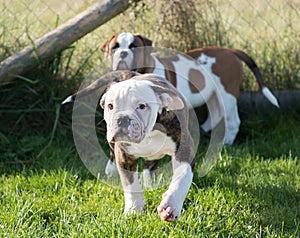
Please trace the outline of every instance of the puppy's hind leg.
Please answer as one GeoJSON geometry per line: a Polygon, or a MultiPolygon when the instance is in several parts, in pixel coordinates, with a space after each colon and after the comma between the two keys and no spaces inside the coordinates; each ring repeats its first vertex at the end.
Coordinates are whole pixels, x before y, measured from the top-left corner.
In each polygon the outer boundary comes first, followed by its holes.
{"type": "Polygon", "coordinates": [[[211,96],[207,101],[206,103],[208,108],[208,116],[206,120],[201,126],[202,129],[206,132],[210,131],[211,130],[217,126],[217,125],[221,120],[224,116],[224,110],[221,109],[222,105],[220,102],[220,100],[218,100],[217,95],[214,91],[211,96]]]}
{"type": "Polygon", "coordinates": [[[238,133],[240,124],[241,122],[238,113],[237,101],[236,98],[229,94],[227,94],[226,99],[225,111],[226,125],[226,132],[224,142],[224,144],[228,145],[232,145],[238,133]]]}
{"type": "Polygon", "coordinates": [[[118,176],[118,172],[117,165],[116,165],[114,152],[112,148],[110,148],[110,158],[107,163],[105,169],[105,173],[108,178],[113,178],[118,176]]]}
{"type": "Polygon", "coordinates": [[[159,162],[159,160],[145,160],[144,164],[143,173],[143,182],[145,187],[151,189],[153,186],[153,177],[156,170],[158,166],[159,162]]]}

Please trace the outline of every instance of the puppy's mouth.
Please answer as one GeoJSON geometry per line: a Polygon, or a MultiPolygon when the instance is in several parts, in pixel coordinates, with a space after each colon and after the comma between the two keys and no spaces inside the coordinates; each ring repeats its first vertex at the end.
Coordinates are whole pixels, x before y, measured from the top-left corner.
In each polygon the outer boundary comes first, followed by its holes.
{"type": "Polygon", "coordinates": [[[144,139],[145,133],[145,127],[143,123],[139,122],[135,119],[127,117],[128,116],[122,116],[124,117],[120,117],[113,121],[113,123],[107,125],[107,138],[108,142],[122,142],[135,143],[139,143],[144,139]]]}
{"type": "Polygon", "coordinates": [[[138,135],[134,136],[130,135],[130,132],[129,134],[127,130],[125,133],[125,130],[119,130],[113,135],[109,137],[109,135],[107,138],[108,142],[112,142],[113,143],[117,142],[130,143],[140,143],[144,138],[144,134],[142,133],[138,133],[138,135]]]}
{"type": "Polygon", "coordinates": [[[117,68],[117,70],[129,70],[130,68],[128,65],[126,61],[122,60],[118,63],[117,68]]]}

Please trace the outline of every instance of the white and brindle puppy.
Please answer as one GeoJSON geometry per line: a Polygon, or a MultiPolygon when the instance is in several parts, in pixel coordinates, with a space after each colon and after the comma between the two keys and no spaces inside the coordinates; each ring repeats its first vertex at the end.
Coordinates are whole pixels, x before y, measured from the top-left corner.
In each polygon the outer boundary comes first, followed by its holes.
{"type": "Polygon", "coordinates": [[[173,175],[167,191],[162,195],[162,200],[157,208],[158,213],[161,219],[165,221],[175,221],[179,218],[183,204],[192,182],[195,159],[195,153],[194,142],[188,129],[188,108],[184,98],[169,81],[159,75],[151,74],[141,74],[131,71],[114,71],[103,76],[84,89],[66,98],[62,104],[66,104],[70,102],[74,102],[76,98],[84,97],[98,91],[97,90],[102,87],[108,88],[101,98],[100,104],[104,111],[104,117],[107,127],[107,132],[106,136],[110,146],[111,152],[111,160],[116,162],[122,185],[124,191],[125,205],[124,214],[134,214],[144,210],[144,198],[142,188],[138,176],[138,158],[143,157],[148,168],[156,168],[160,159],[165,155],[171,156],[172,160],[173,175]]]}
{"type": "Polygon", "coordinates": [[[234,49],[230,49],[218,47],[208,47],[195,49],[184,53],[162,58],[157,57],[151,54],[152,41],[138,34],[125,33],[116,34],[103,45],[101,49],[106,57],[110,59],[113,70],[127,69],[136,71],[142,73],[154,73],[167,78],[188,101],[192,107],[203,106],[208,100],[214,107],[207,119],[201,126],[204,131],[209,131],[215,127],[222,118],[218,117],[224,117],[226,125],[225,144],[232,144],[234,141],[239,130],[240,123],[240,119],[238,114],[237,101],[239,97],[243,71],[242,64],[242,60],[249,67],[255,76],[258,84],[263,93],[270,102],[279,108],[277,100],[268,88],[264,85],[260,71],[254,60],[242,51],[234,49]],[[225,111],[225,116],[218,113],[213,113],[219,111],[219,107],[222,107],[216,99],[214,91],[211,89],[211,94],[204,98],[202,92],[206,87],[210,79],[213,79],[221,95],[225,111]],[[203,72],[208,71],[211,75],[209,76],[203,72]],[[196,64],[204,66],[200,67],[196,64]]]}

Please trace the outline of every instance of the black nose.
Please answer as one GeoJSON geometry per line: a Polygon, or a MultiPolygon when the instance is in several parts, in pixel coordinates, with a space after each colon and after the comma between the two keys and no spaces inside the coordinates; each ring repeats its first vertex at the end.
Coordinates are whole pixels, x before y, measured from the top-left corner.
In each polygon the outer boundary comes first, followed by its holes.
{"type": "Polygon", "coordinates": [[[123,51],[120,53],[120,56],[123,60],[126,56],[127,58],[128,52],[124,51],[123,51]]]}
{"type": "Polygon", "coordinates": [[[118,126],[123,127],[128,127],[130,123],[130,118],[127,116],[123,116],[119,118],[118,117],[117,122],[118,126]]]}

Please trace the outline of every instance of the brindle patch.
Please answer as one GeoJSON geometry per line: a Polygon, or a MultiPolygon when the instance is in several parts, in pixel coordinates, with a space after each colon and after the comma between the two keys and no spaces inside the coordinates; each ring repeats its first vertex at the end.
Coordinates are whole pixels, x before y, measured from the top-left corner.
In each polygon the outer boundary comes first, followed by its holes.
{"type": "Polygon", "coordinates": [[[199,70],[191,69],[189,72],[188,79],[189,77],[189,86],[191,90],[192,93],[198,93],[205,88],[205,79],[203,75],[199,70]]]}
{"type": "Polygon", "coordinates": [[[119,168],[119,172],[124,181],[124,184],[127,186],[133,183],[134,181],[134,172],[137,172],[138,165],[137,160],[134,156],[127,154],[116,142],[114,145],[114,153],[116,161],[117,164],[119,168]]]}
{"type": "Polygon", "coordinates": [[[181,128],[180,123],[176,115],[173,111],[168,111],[165,109],[163,109],[162,113],[158,115],[156,123],[153,129],[154,130],[158,130],[162,132],[167,134],[167,136],[170,136],[176,144],[176,150],[177,150],[180,144],[181,136],[181,128]]]}
{"type": "Polygon", "coordinates": [[[184,115],[184,111],[168,111],[163,109],[162,113],[158,114],[157,121],[153,129],[154,130],[158,130],[162,132],[167,134],[167,136],[171,137],[176,144],[175,159],[181,162],[187,162],[191,164],[192,170],[194,167],[195,161],[194,157],[195,155],[192,138],[187,128],[188,122],[186,116],[184,115]]]}

